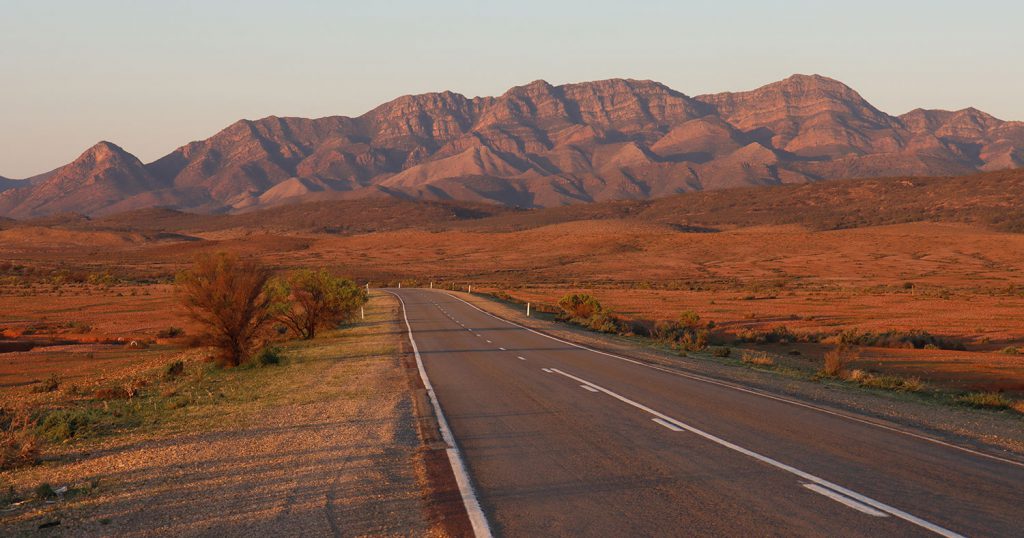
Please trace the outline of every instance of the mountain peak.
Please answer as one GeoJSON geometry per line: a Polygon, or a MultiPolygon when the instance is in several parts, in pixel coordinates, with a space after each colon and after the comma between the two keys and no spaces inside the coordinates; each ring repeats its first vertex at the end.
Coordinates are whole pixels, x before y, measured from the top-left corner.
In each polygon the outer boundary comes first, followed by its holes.
{"type": "Polygon", "coordinates": [[[88,160],[94,162],[99,163],[115,159],[126,159],[137,162],[137,158],[119,146],[109,141],[100,141],[82,153],[76,161],[88,160]]]}

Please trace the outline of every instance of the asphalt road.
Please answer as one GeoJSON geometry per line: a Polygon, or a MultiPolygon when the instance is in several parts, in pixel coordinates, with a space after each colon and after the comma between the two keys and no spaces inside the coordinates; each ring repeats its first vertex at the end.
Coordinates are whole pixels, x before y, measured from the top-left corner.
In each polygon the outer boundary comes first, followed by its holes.
{"type": "Polygon", "coordinates": [[[403,300],[411,331],[488,523],[495,536],[932,536],[1024,536],[1024,467],[796,404],[683,376],[560,342],[497,319],[439,290],[393,289],[403,300]]]}

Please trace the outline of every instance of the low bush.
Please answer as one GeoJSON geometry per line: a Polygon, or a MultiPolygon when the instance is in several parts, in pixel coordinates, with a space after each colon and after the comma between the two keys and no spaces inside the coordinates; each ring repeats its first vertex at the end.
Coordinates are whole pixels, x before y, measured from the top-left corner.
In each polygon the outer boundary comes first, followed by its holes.
{"type": "Polygon", "coordinates": [[[257,365],[262,366],[279,365],[283,360],[283,353],[280,347],[274,346],[266,346],[257,353],[254,360],[257,365]]]}
{"type": "Polygon", "coordinates": [[[1007,346],[1001,350],[1001,353],[1009,355],[1019,355],[1023,353],[1020,348],[1012,346],[1007,346]]]}
{"type": "Polygon", "coordinates": [[[557,319],[582,326],[595,331],[614,334],[625,333],[629,330],[619,317],[605,310],[597,299],[587,294],[567,294],[560,299],[559,306],[562,310],[557,319]]]}
{"type": "Polygon", "coordinates": [[[711,348],[711,352],[713,356],[722,358],[729,357],[731,353],[731,348],[724,346],[719,346],[717,347],[711,348]]]}
{"type": "Polygon", "coordinates": [[[100,435],[121,429],[138,427],[143,423],[138,406],[134,404],[116,402],[102,407],[80,407],[52,410],[41,417],[37,431],[42,438],[53,443],[62,443],[70,440],[100,435]]]}
{"type": "Polygon", "coordinates": [[[63,409],[52,411],[46,415],[39,427],[39,434],[50,442],[59,443],[83,434],[95,426],[99,421],[99,412],[92,409],[63,409]]]}
{"type": "Polygon", "coordinates": [[[801,334],[794,333],[786,325],[779,325],[770,329],[764,330],[749,329],[742,332],[738,335],[738,340],[741,342],[761,344],[772,343],[778,343],[785,344],[799,342],[815,342],[819,339],[817,335],[801,334]]]}
{"type": "Polygon", "coordinates": [[[849,329],[836,335],[835,340],[839,345],[854,346],[862,346],[892,348],[938,349],[949,350],[965,350],[964,344],[949,339],[936,336],[922,330],[915,329],[907,331],[892,330],[880,333],[876,333],[868,331],[859,331],[855,329],[849,329]]]}
{"type": "Polygon", "coordinates": [[[841,345],[825,353],[822,366],[821,375],[828,377],[837,377],[842,375],[848,365],[859,357],[857,353],[851,346],[841,345]]]}
{"type": "Polygon", "coordinates": [[[559,300],[558,305],[564,312],[558,318],[564,321],[583,320],[588,320],[597,314],[603,311],[603,308],[598,300],[594,297],[588,294],[575,293],[565,295],[559,300]]]}
{"type": "Polygon", "coordinates": [[[682,351],[700,351],[707,347],[710,335],[709,330],[714,325],[710,322],[704,323],[697,313],[689,310],[681,313],[678,319],[673,321],[661,321],[655,324],[652,331],[652,337],[660,341],[676,346],[682,351]]]}
{"type": "Polygon", "coordinates": [[[165,366],[164,371],[164,377],[168,379],[172,379],[180,376],[184,373],[185,369],[185,363],[181,360],[175,360],[165,366]]]}
{"type": "Polygon", "coordinates": [[[42,381],[40,385],[33,387],[32,392],[40,393],[53,392],[57,391],[60,385],[60,380],[57,374],[55,373],[50,375],[46,380],[42,381]]]}
{"type": "Polygon", "coordinates": [[[178,337],[186,334],[183,328],[171,326],[166,329],[162,330],[157,333],[157,338],[169,339],[178,337]]]}
{"type": "Polygon", "coordinates": [[[58,496],[56,490],[48,483],[42,483],[33,490],[33,497],[39,500],[48,500],[56,498],[58,496]]]}
{"type": "Polygon", "coordinates": [[[40,441],[31,418],[27,412],[19,410],[0,409],[0,470],[5,470],[37,463],[39,458],[40,441]]]}

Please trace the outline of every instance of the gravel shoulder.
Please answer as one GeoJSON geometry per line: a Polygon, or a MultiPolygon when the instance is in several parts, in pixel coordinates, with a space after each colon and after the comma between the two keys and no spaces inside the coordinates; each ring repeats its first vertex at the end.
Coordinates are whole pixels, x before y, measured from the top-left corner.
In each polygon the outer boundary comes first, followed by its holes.
{"type": "Polygon", "coordinates": [[[104,536],[365,536],[441,536],[451,534],[446,527],[444,503],[438,503],[431,480],[431,468],[441,468],[426,445],[416,392],[404,355],[405,345],[398,302],[390,294],[374,293],[367,308],[367,320],[351,328],[333,332],[311,342],[288,345],[288,360],[283,366],[262,368],[250,378],[240,371],[234,393],[160,429],[60,447],[40,466],[4,473],[3,481],[25,491],[43,483],[76,491],[89,490],[52,503],[36,501],[0,513],[0,535],[104,536]],[[240,392],[252,394],[249,398],[231,397],[240,392]]]}
{"type": "Polygon", "coordinates": [[[906,394],[854,388],[837,383],[808,381],[750,367],[725,364],[707,354],[677,355],[660,350],[633,339],[578,329],[569,325],[526,316],[520,307],[488,297],[458,292],[448,292],[486,311],[549,335],[604,351],[618,354],[678,371],[699,375],[776,395],[784,396],[870,421],[884,426],[897,428],[1024,463],[1024,420],[1021,415],[955,407],[928,402],[906,394]]]}

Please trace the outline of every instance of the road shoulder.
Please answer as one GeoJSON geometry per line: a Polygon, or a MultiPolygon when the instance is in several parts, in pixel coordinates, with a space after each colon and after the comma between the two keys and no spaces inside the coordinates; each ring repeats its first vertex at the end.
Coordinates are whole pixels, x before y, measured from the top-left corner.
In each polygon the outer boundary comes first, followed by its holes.
{"type": "Polygon", "coordinates": [[[316,340],[288,345],[285,365],[267,368],[248,380],[241,371],[235,381],[252,385],[233,388],[252,391],[251,397],[236,400],[230,392],[201,412],[217,417],[178,423],[144,433],[126,434],[64,448],[42,465],[5,473],[4,480],[23,491],[40,484],[65,485],[77,493],[51,503],[31,502],[0,515],[3,534],[158,536],[231,535],[398,535],[443,536],[458,534],[459,512],[443,473],[447,460],[439,461],[436,441],[430,437],[431,409],[423,407],[407,357],[398,301],[388,294],[374,293],[366,310],[367,319],[351,328],[331,332],[316,340]]]}

